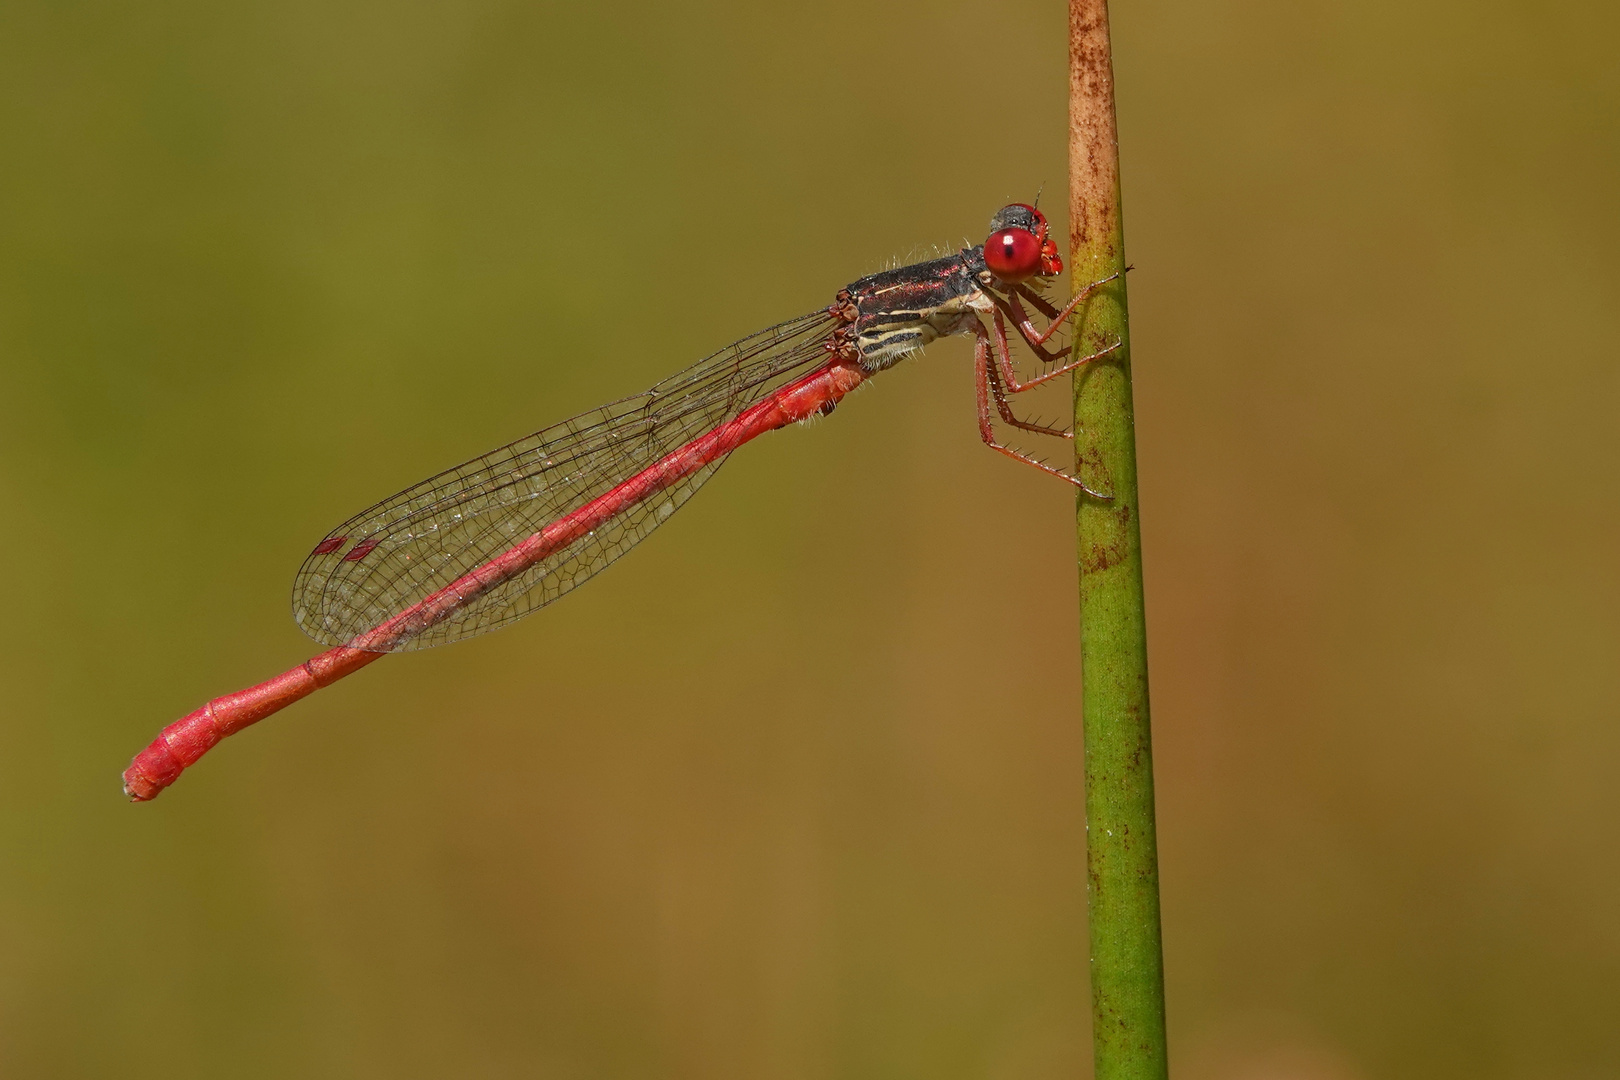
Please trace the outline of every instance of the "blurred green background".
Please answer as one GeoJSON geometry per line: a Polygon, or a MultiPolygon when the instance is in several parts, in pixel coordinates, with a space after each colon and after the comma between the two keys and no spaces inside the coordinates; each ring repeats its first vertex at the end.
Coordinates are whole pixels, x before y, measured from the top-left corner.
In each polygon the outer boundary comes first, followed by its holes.
{"type": "MultiPolygon", "coordinates": [[[[972,238],[1005,200],[1064,201],[1064,14],[1061,2],[642,5],[7,0],[0,8],[0,542],[7,610],[0,627],[0,1071],[15,1077],[1077,1077],[1090,1073],[1072,500],[1060,486],[976,443],[967,341],[953,339],[874,383],[826,422],[749,446],[678,519],[580,595],[477,643],[387,660],[223,746],[154,805],[126,805],[117,775],[165,722],[311,654],[286,610],[292,571],[332,523],[422,476],[584,408],[636,391],[748,331],[821,304],[853,277],[972,238]]],[[[1620,72],[1615,4],[1139,1],[1114,7],[1149,595],[1172,1061],[1181,1080],[1612,1077],[1620,1074],[1620,568],[1620,72]]]]}

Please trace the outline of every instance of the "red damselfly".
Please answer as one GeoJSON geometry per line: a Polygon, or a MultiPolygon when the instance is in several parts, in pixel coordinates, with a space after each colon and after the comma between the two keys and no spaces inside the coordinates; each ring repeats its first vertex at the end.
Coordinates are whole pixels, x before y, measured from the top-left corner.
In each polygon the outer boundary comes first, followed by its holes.
{"type": "Polygon", "coordinates": [[[994,215],[986,242],[955,254],[864,277],[838,292],[832,306],[755,333],[640,394],[575,417],[423,481],[349,519],[317,544],[297,574],[293,591],[294,618],[307,634],[331,648],[274,679],[213,701],[164,729],[124,772],[124,791],[136,802],[153,798],[220,740],[389,653],[446,644],[507,624],[549,603],[601,570],[650,533],[711,476],[732,450],[766,432],[828,413],[856,386],[942,336],[973,333],[979,433],[990,447],[1084,488],[1080,478],[997,441],[991,408],[1013,429],[1072,438],[1066,429],[1018,419],[1008,397],[1039,386],[1117,348],[1074,358],[1070,347],[1048,350],[1045,344],[1100,281],[1057,309],[1037,291],[1063,268],[1044,216],[1032,206],[1013,203],[994,215]],[[1019,379],[1007,345],[1010,322],[1045,367],[1028,381],[1019,379]],[[1026,302],[1048,321],[1041,331],[1024,308],[1026,302]]]}

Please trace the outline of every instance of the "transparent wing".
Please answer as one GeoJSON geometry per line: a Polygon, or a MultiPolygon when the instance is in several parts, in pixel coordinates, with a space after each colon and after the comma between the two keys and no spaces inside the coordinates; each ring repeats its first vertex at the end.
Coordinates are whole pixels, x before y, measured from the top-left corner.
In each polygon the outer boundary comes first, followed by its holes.
{"type": "MultiPolygon", "coordinates": [[[[548,524],[586,505],[680,448],[726,422],[769,393],[828,360],[824,344],[837,322],[821,311],[754,333],[641,394],[586,412],[430,478],[362,512],[330,532],[307,558],[294,580],[293,618],[308,635],[327,645],[348,644],[420,605],[535,535],[548,524]]],[[[461,602],[438,605],[433,620],[366,648],[400,651],[446,644],[502,626],[546,605],[604,568],[666,520],[724,462],[722,457],[618,514],[582,536],[461,602]]]]}

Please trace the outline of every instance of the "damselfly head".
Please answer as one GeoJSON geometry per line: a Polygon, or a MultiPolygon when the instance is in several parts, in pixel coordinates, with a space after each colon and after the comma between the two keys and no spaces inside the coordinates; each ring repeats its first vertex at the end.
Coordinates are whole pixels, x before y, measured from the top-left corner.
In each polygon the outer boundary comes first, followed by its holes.
{"type": "Polygon", "coordinates": [[[986,266],[1000,279],[1012,285],[1036,276],[1051,277],[1062,272],[1062,262],[1055,244],[1050,238],[1047,221],[1037,209],[1027,204],[1009,204],[996,213],[990,224],[991,233],[983,247],[986,266]]]}

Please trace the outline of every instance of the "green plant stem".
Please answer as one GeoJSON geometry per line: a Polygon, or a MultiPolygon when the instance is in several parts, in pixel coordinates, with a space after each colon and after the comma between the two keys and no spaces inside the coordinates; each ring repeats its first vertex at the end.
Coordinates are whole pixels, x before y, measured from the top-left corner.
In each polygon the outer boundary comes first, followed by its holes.
{"type": "Polygon", "coordinates": [[[1119,273],[1085,303],[1076,326],[1076,349],[1093,353],[1117,342],[1117,350],[1075,373],[1076,461],[1089,486],[1112,491],[1111,500],[1080,493],[1077,510],[1090,928],[1095,1074],[1098,1080],[1157,1080],[1168,1076],[1145,628],[1126,284],[1107,0],[1070,0],[1070,187],[1072,284],[1076,290],[1119,273]]]}

